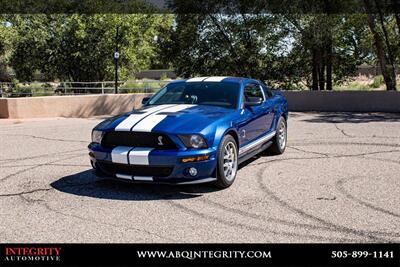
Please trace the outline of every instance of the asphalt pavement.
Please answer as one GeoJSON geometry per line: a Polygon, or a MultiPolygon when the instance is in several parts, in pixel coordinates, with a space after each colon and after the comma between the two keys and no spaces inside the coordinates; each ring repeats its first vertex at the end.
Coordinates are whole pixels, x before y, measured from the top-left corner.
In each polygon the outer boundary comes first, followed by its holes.
{"type": "Polygon", "coordinates": [[[91,130],[102,118],[78,119],[65,118],[25,120],[0,120],[0,242],[392,242],[400,242],[400,114],[291,113],[288,124],[288,147],[282,156],[257,156],[241,166],[234,185],[224,190],[218,190],[209,185],[174,186],[166,185],[140,185],[97,179],[92,174],[87,151],[91,130]]]}

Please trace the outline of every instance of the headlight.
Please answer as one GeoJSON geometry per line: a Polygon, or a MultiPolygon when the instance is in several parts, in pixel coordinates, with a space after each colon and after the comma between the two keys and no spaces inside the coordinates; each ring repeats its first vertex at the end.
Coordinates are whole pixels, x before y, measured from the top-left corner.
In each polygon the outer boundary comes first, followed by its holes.
{"type": "Polygon", "coordinates": [[[195,135],[179,135],[179,137],[186,147],[191,148],[207,148],[207,145],[204,139],[201,135],[193,134],[195,135]]]}
{"type": "Polygon", "coordinates": [[[92,142],[101,144],[102,139],[104,135],[104,132],[95,130],[93,130],[92,133],[92,142]]]}

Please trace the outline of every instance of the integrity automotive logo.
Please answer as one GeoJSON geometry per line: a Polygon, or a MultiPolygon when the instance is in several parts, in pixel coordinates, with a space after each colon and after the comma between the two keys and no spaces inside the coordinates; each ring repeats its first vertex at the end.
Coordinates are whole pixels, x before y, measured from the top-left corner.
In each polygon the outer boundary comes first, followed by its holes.
{"type": "Polygon", "coordinates": [[[3,262],[44,262],[57,261],[61,261],[61,247],[14,247],[8,246],[10,247],[6,247],[3,255],[3,262]]]}

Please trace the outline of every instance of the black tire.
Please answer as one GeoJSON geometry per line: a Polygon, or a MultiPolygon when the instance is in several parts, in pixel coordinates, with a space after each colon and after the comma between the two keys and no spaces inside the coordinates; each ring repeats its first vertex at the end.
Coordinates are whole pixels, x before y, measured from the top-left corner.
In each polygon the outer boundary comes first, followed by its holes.
{"type": "Polygon", "coordinates": [[[287,141],[287,123],[284,117],[282,116],[281,116],[278,121],[276,128],[276,133],[272,140],[273,141],[272,145],[268,148],[268,153],[274,155],[279,155],[284,153],[286,147],[287,141]],[[282,132],[283,129],[283,134],[282,132]]]}
{"type": "Polygon", "coordinates": [[[217,180],[215,183],[216,186],[220,188],[226,188],[232,185],[236,177],[237,172],[238,168],[238,153],[237,144],[234,138],[230,134],[223,137],[220,145],[217,156],[217,168],[216,172],[217,180]],[[228,167],[230,162],[233,170],[229,176],[229,167],[224,168],[224,163],[228,165],[228,167]],[[230,153],[226,151],[233,151],[233,158],[229,158],[229,156],[225,153],[230,153]],[[223,159],[225,155],[227,158],[223,159]]]}

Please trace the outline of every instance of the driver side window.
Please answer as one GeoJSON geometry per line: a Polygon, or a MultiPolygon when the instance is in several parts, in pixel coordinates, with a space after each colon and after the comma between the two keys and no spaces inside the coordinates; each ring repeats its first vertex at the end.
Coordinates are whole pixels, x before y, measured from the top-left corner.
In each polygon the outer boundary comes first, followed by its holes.
{"type": "Polygon", "coordinates": [[[244,89],[244,95],[245,101],[247,101],[252,98],[256,98],[254,97],[261,98],[263,102],[264,100],[264,96],[259,85],[255,84],[247,84],[244,89]]]}

